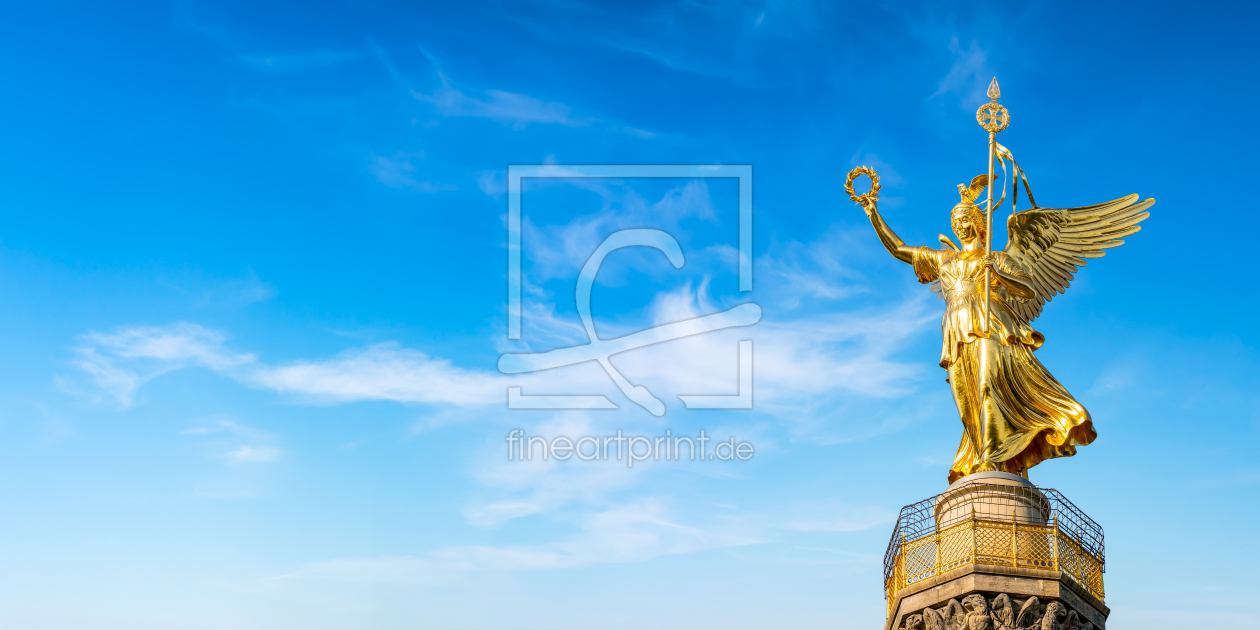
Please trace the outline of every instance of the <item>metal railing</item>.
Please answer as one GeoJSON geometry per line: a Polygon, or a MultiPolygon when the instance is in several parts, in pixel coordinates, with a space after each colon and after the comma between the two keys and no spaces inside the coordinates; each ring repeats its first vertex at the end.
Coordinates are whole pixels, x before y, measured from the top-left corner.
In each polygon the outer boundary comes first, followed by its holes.
{"type": "Polygon", "coordinates": [[[1059,570],[1100,600],[1104,599],[1103,576],[1105,561],[1102,528],[1054,489],[975,483],[958,490],[948,491],[902,509],[885,557],[884,568],[885,592],[890,610],[898,591],[921,581],[968,564],[996,565],[1023,568],[1059,570]]]}

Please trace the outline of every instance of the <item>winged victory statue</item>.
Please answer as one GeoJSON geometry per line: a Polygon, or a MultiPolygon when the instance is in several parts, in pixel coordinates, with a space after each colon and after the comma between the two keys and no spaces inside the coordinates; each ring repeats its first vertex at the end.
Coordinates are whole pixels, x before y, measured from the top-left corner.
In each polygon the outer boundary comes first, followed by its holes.
{"type": "MultiPolygon", "coordinates": [[[[1055,295],[1066,291],[1078,269],[1139,231],[1155,200],[1132,195],[1091,206],[1061,209],[1037,207],[1012,213],[1007,223],[1008,244],[1003,251],[992,252],[990,240],[993,206],[993,158],[1014,160],[1009,151],[993,138],[1009,121],[1009,115],[996,101],[996,79],[990,91],[990,112],[1006,116],[983,126],[990,131],[990,173],[958,185],[961,201],[951,209],[951,227],[961,246],[941,234],[942,249],[906,245],[886,223],[877,208],[878,179],[870,168],[853,169],[847,187],[851,192],[853,178],[861,171],[874,179],[873,192],[853,198],[862,205],[881,242],[895,258],[911,265],[919,281],[929,285],[945,301],[940,366],[947,369],[950,388],[964,429],[949,475],[950,483],[973,473],[996,471],[1027,476],[1028,469],[1047,459],[1075,455],[1077,446],[1090,444],[1097,436],[1089,412],[1055,379],[1033,354],[1045,340],[1032,324],[1055,295]],[[987,186],[989,190],[987,211],[975,202],[987,186]]],[[[1022,170],[1015,164],[1015,191],[1022,176],[1031,202],[1031,191],[1022,170]]]]}

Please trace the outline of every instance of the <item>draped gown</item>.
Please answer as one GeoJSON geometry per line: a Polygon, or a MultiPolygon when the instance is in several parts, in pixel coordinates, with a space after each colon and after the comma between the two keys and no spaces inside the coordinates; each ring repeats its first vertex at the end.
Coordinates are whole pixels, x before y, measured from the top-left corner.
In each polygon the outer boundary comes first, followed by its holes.
{"type": "MultiPolygon", "coordinates": [[[[1026,470],[1046,459],[1075,455],[1077,445],[1087,445],[1097,437],[1089,414],[1032,354],[1044,341],[1044,337],[1007,305],[1013,298],[993,273],[989,340],[983,343],[984,281],[983,252],[959,252],[917,247],[911,260],[918,280],[923,283],[939,283],[939,291],[947,306],[942,323],[942,347],[940,365],[948,371],[948,380],[965,430],[948,478],[951,483],[965,475],[993,470],[1026,475],[1026,470]],[[987,374],[985,391],[980,391],[981,370],[987,374]],[[980,408],[987,409],[987,422],[982,426],[980,408]]],[[[996,267],[1008,274],[1027,279],[1028,273],[1003,252],[994,252],[996,267]]]]}

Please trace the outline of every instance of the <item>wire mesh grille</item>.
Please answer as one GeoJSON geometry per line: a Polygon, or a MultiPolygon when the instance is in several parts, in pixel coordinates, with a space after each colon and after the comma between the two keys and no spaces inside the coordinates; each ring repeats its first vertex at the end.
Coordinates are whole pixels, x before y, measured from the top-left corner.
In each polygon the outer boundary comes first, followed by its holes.
{"type": "Polygon", "coordinates": [[[896,592],[915,583],[967,564],[986,564],[1038,569],[1059,569],[1101,600],[1104,596],[1102,576],[1105,562],[1103,529],[1055,489],[977,482],[941,494],[902,508],[885,556],[884,568],[885,590],[890,606],[896,592]]]}

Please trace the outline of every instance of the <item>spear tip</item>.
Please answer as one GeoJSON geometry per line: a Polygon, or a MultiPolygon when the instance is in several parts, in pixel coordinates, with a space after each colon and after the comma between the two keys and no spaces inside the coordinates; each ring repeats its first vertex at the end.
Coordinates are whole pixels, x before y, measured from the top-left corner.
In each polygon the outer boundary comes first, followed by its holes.
{"type": "Polygon", "coordinates": [[[993,102],[1000,98],[1001,94],[999,85],[995,76],[989,86],[987,91],[987,95],[993,102]]]}

